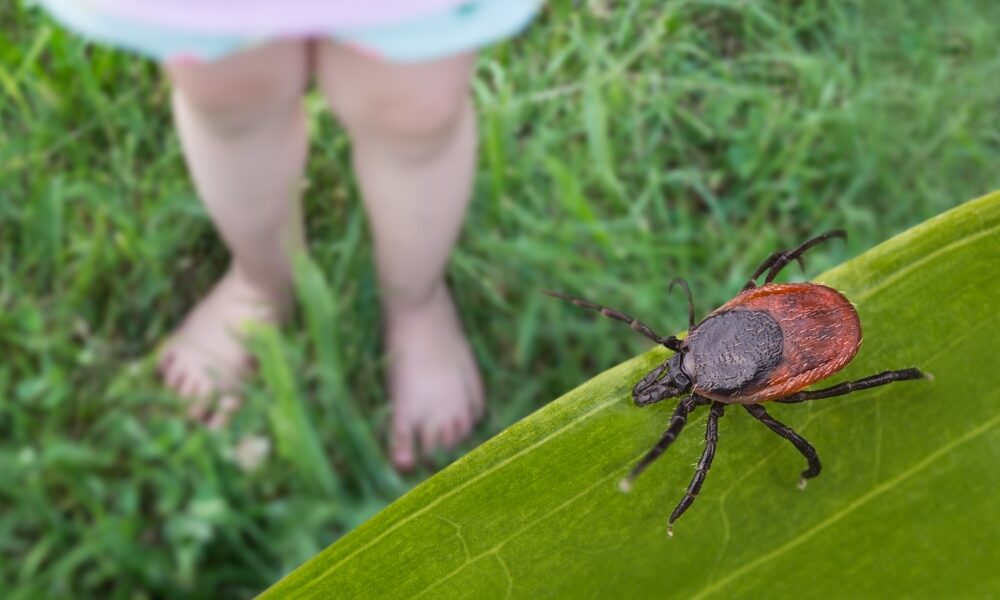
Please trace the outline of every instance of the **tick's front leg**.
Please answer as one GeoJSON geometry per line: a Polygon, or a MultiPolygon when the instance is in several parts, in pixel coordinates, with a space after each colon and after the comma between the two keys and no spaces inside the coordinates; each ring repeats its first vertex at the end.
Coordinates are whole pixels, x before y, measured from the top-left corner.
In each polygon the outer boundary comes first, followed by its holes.
{"type": "Polygon", "coordinates": [[[645,406],[662,400],[673,395],[667,387],[665,383],[657,383],[657,381],[669,367],[669,361],[666,361],[643,377],[634,387],[632,391],[633,400],[636,406],[645,406]]]}
{"type": "Polygon", "coordinates": [[[670,516],[667,532],[669,536],[673,536],[673,524],[691,505],[698,494],[712,464],[718,440],[718,421],[723,415],[725,404],[713,401],[707,421],[705,438],[706,444],[701,457],[697,465],[695,474],[686,491],[685,495],[670,516]]]}
{"type": "Polygon", "coordinates": [[[692,395],[681,400],[675,410],[667,429],[654,447],[648,451],[628,475],[619,482],[619,489],[624,492],[628,492],[631,488],[632,482],[637,477],[669,447],[679,434],[686,423],[687,417],[692,409],[708,401],[698,396],[692,395]]]}

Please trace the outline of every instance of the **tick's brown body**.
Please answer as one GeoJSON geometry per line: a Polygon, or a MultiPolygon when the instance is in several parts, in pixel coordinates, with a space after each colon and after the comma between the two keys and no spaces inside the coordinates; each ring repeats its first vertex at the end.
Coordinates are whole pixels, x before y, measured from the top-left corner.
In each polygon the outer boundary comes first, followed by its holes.
{"type": "Polygon", "coordinates": [[[820,461],[812,445],[788,427],[773,419],[760,404],[769,401],[792,403],[840,395],[901,380],[921,379],[922,373],[914,368],[889,371],[816,391],[801,391],[844,368],[856,355],[862,339],[860,320],[852,304],[839,292],[821,284],[771,284],[782,268],[812,247],[834,237],[847,237],[838,229],[811,239],[793,249],[775,252],[759,266],[740,294],[696,324],[689,286],[681,279],[674,280],[688,293],[689,333],[685,339],[660,336],[645,324],[624,313],[595,303],[554,292],[546,293],[627,323],[631,328],[676,353],[644,377],[634,387],[632,395],[637,407],[688,393],[680,402],[664,435],[620,483],[621,490],[628,491],[632,481],[666,450],[683,428],[690,411],[701,405],[711,405],[706,427],[706,445],[686,494],[671,515],[667,530],[693,502],[712,463],[718,438],[718,423],[727,405],[738,404],[778,435],[790,441],[806,459],[809,467],[801,474],[800,487],[821,471],[820,461]],[[767,271],[764,284],[758,287],[755,281],[767,271]]]}
{"type": "MultiPolygon", "coordinates": [[[[806,283],[794,284],[770,284],[744,291],[715,311],[691,330],[681,347],[681,353],[697,343],[703,329],[710,326],[715,318],[724,313],[748,311],[762,313],[774,321],[780,333],[780,360],[752,385],[729,391],[721,391],[702,385],[697,373],[712,358],[685,353],[683,368],[695,381],[691,392],[723,403],[752,404],[787,396],[829,376],[845,367],[858,351],[861,341],[860,320],[853,306],[842,294],[826,286],[806,283]]],[[[713,347],[707,354],[727,351],[713,347]]],[[[732,348],[729,352],[738,354],[742,348],[732,348]]]]}

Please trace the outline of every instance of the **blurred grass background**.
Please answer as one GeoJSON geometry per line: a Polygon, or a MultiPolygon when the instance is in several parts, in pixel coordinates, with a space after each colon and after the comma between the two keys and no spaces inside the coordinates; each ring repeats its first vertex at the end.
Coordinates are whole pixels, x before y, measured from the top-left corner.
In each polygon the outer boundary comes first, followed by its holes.
{"type": "MultiPolygon", "coordinates": [[[[300,264],[301,311],[282,332],[262,332],[254,342],[262,373],[247,389],[247,404],[228,429],[211,433],[185,423],[178,402],[158,386],[149,361],[159,341],[223,270],[227,259],[186,177],[168,110],[168,89],[154,64],[83,41],[61,30],[28,3],[5,2],[0,5],[0,585],[3,597],[250,597],[350,529],[432,471],[400,480],[378,450],[388,415],[382,381],[377,298],[366,226],[348,164],[348,142],[314,97],[308,98],[315,134],[305,191],[312,262],[300,264]],[[240,458],[263,439],[273,448],[255,468],[240,458]]],[[[665,332],[684,329],[687,313],[680,295],[666,297],[666,283],[677,274],[690,278],[700,316],[729,297],[768,252],[829,228],[845,227],[852,237],[811,252],[803,279],[956,204],[1000,186],[1000,2],[980,1],[740,0],[553,1],[523,38],[483,52],[474,85],[483,138],[475,204],[452,262],[450,278],[487,382],[491,411],[470,447],[600,371],[644,349],[645,341],[622,327],[537,294],[541,287],[572,292],[633,313],[665,332]]]]}

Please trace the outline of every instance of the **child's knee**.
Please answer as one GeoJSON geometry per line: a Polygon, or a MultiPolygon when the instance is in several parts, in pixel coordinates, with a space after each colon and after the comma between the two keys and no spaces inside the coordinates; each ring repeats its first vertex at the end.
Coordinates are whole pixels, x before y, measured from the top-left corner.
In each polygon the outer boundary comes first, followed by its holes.
{"type": "Polygon", "coordinates": [[[353,101],[332,102],[332,109],[348,131],[356,135],[373,134],[383,138],[418,141],[436,139],[450,132],[458,121],[468,101],[467,93],[446,95],[432,90],[426,90],[415,93],[383,97],[354,94],[353,101]]]}
{"type": "Polygon", "coordinates": [[[339,56],[335,65],[321,64],[318,74],[318,81],[332,111],[353,136],[376,136],[382,139],[416,142],[425,141],[432,142],[448,135],[462,118],[470,103],[468,82],[473,60],[471,56],[456,57],[431,64],[405,66],[371,62],[366,70],[364,64],[353,64],[341,69],[342,62],[352,62],[351,58],[339,56]]]}
{"type": "Polygon", "coordinates": [[[178,93],[189,109],[198,115],[206,125],[224,132],[237,132],[250,128],[278,112],[286,110],[300,99],[308,83],[308,60],[305,42],[274,42],[262,47],[250,49],[215,62],[167,64],[166,69],[178,93]]]}

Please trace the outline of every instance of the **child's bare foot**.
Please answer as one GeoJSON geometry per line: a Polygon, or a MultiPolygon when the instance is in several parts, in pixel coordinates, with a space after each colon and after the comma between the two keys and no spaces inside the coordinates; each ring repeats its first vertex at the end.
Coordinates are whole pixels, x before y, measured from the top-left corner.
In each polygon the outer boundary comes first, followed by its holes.
{"type": "Polygon", "coordinates": [[[388,374],[390,394],[393,405],[392,436],[390,451],[392,462],[400,469],[411,469],[417,461],[418,447],[423,456],[438,448],[451,449],[466,438],[484,411],[484,392],[477,365],[464,334],[447,287],[442,283],[429,300],[416,307],[398,308],[386,307],[386,339],[389,359],[388,374]]]}
{"type": "Polygon", "coordinates": [[[253,367],[252,358],[242,344],[240,337],[249,323],[279,323],[289,303],[290,291],[276,292],[264,290],[251,284],[234,266],[229,270],[202,301],[191,310],[181,325],[165,343],[157,368],[165,384],[189,402],[188,415],[194,419],[204,421],[211,427],[222,426],[241,403],[236,390],[253,367]]]}

